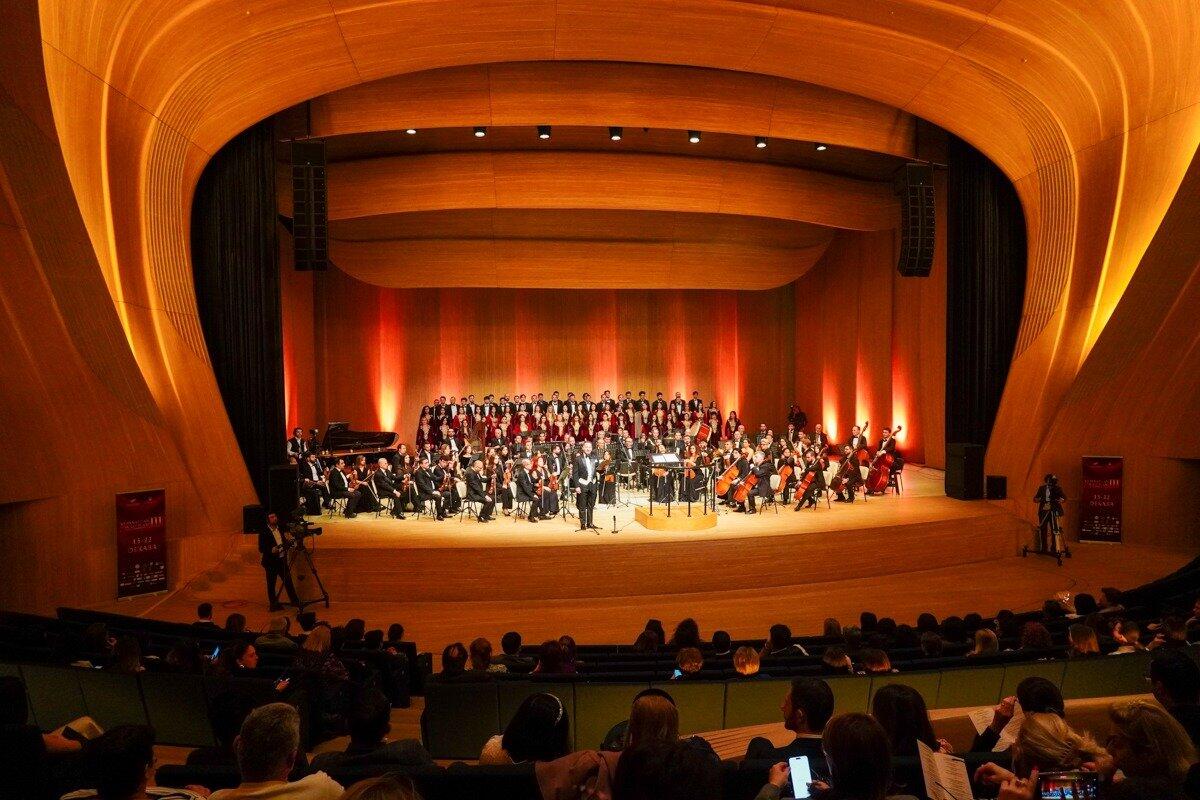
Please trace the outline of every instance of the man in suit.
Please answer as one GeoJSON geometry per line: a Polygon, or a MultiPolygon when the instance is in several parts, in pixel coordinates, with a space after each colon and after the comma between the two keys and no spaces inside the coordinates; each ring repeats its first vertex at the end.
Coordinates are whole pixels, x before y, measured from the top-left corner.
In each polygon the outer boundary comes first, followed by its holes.
{"type": "Polygon", "coordinates": [[[691,398],[688,403],[688,410],[698,418],[702,416],[704,408],[704,404],[701,398],[698,390],[693,390],[691,398]]]}
{"type": "Polygon", "coordinates": [[[595,405],[592,400],[589,392],[584,392],[582,396],[582,401],[579,407],[580,412],[585,415],[595,410],[595,405]]]}
{"type": "Polygon", "coordinates": [[[361,498],[360,491],[349,489],[349,480],[344,471],[345,465],[345,459],[338,458],[329,478],[329,493],[330,499],[346,499],[344,515],[348,518],[353,518],[357,516],[356,510],[361,498]]]}
{"type": "Polygon", "coordinates": [[[419,508],[428,501],[434,501],[436,510],[436,520],[441,521],[445,518],[444,509],[444,499],[434,478],[434,474],[430,468],[430,462],[429,457],[423,455],[420,460],[418,468],[413,475],[413,479],[417,492],[417,500],[419,508]]]}
{"type": "Polygon", "coordinates": [[[527,519],[534,524],[539,520],[540,503],[537,496],[531,471],[532,464],[531,459],[526,457],[520,460],[520,467],[513,476],[516,488],[515,497],[518,502],[525,502],[529,504],[529,511],[527,519]]]}
{"type": "Polygon", "coordinates": [[[836,498],[834,502],[854,502],[856,491],[863,482],[861,474],[861,468],[858,464],[854,449],[848,444],[843,446],[842,453],[842,464],[839,468],[839,474],[844,480],[836,498]]]}
{"type": "Polygon", "coordinates": [[[599,530],[593,523],[593,511],[597,498],[597,462],[592,453],[593,447],[591,441],[584,441],[582,445],[582,453],[576,457],[573,466],[573,480],[580,522],[580,530],[594,529],[599,530]]]}
{"type": "Polygon", "coordinates": [[[267,515],[266,525],[258,531],[258,547],[261,557],[261,563],[265,573],[269,607],[271,611],[280,611],[283,607],[279,604],[276,583],[281,580],[293,606],[300,608],[301,604],[294,587],[287,564],[286,551],[294,542],[293,537],[279,526],[278,516],[274,512],[267,515]]]}
{"type": "Polygon", "coordinates": [[[815,423],[814,430],[811,439],[812,446],[819,451],[829,444],[829,440],[828,435],[823,431],[823,427],[821,423],[815,423]]]}
{"type": "Polygon", "coordinates": [[[306,444],[308,451],[320,454],[321,450],[321,441],[319,435],[319,431],[316,427],[309,430],[309,438],[306,444]]]}
{"type": "Polygon", "coordinates": [[[687,408],[685,401],[683,400],[680,392],[676,392],[675,395],[670,404],[670,409],[673,415],[678,418],[683,418],[687,408]]]}
{"type": "Polygon", "coordinates": [[[810,450],[803,455],[803,465],[799,479],[803,481],[809,472],[814,476],[805,494],[799,498],[794,510],[799,511],[806,508],[815,506],[819,497],[823,496],[826,489],[825,475],[823,469],[823,462],[815,456],[814,452],[810,450]]]}
{"type": "Polygon", "coordinates": [[[643,390],[638,392],[638,398],[634,404],[635,411],[648,411],[651,407],[646,395],[646,392],[643,390]]]}
{"type": "Polygon", "coordinates": [[[795,678],[780,707],[785,728],[796,735],[792,743],[776,748],[767,738],[755,737],[750,741],[746,755],[746,760],[767,761],[772,763],[785,762],[792,757],[807,756],[814,778],[828,779],[826,762],[821,745],[822,733],[834,710],[834,696],[827,682],[817,678],[795,678]]]}
{"type": "Polygon", "coordinates": [[[548,405],[549,412],[556,416],[562,412],[564,407],[558,391],[554,391],[548,405]]]}
{"type": "Polygon", "coordinates": [[[315,507],[328,508],[331,502],[328,484],[325,478],[323,466],[319,460],[315,451],[309,451],[305,459],[298,467],[298,474],[300,482],[300,492],[306,501],[307,513],[312,514],[320,513],[315,507]]]}
{"type": "Polygon", "coordinates": [[[286,455],[290,464],[299,464],[304,458],[308,452],[307,445],[303,437],[303,429],[298,427],[292,431],[292,437],[286,442],[286,455]]]}
{"type": "Polygon", "coordinates": [[[579,405],[576,399],[574,392],[568,392],[564,406],[564,410],[569,416],[575,414],[579,409],[579,405]]]}
{"type": "Polygon", "coordinates": [[[770,478],[775,472],[774,465],[772,461],[766,457],[763,451],[754,453],[752,471],[757,478],[757,482],[752,489],[748,498],[748,513],[756,513],[756,497],[765,500],[773,495],[770,478]]]}
{"type": "Polygon", "coordinates": [[[442,514],[446,515],[457,511],[462,503],[458,493],[452,461],[457,456],[441,454],[432,470],[433,480],[441,495],[442,514]],[[448,486],[446,490],[441,490],[441,486],[448,486]]]}
{"type": "Polygon", "coordinates": [[[403,496],[395,479],[395,475],[392,471],[386,459],[382,457],[378,459],[376,471],[372,475],[372,479],[377,495],[381,498],[390,495],[393,499],[392,512],[395,517],[402,520],[406,518],[403,511],[405,503],[411,499],[403,496]]]}
{"type": "Polygon", "coordinates": [[[651,412],[656,412],[660,409],[665,411],[669,408],[664,398],[662,392],[656,392],[656,398],[651,405],[651,412]]]}
{"type": "Polygon", "coordinates": [[[480,503],[480,509],[477,519],[481,522],[487,522],[492,520],[495,506],[495,498],[488,494],[483,472],[483,459],[475,459],[466,475],[467,501],[480,503]]]}
{"type": "Polygon", "coordinates": [[[851,436],[847,443],[851,447],[853,452],[857,453],[858,450],[867,448],[868,444],[867,440],[860,427],[856,425],[851,428],[851,436]]]}

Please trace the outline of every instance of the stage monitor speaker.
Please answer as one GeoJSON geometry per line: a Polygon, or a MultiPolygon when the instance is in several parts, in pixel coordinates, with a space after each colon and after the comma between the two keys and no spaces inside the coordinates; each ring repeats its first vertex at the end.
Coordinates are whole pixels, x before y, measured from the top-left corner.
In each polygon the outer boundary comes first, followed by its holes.
{"type": "Polygon", "coordinates": [[[900,191],[902,215],[900,252],[897,266],[901,277],[929,277],[932,268],[935,244],[935,211],[933,169],[929,164],[909,163],[903,166],[900,191]]]}
{"type": "Polygon", "coordinates": [[[278,465],[269,468],[268,492],[269,490],[268,511],[275,513],[285,520],[299,504],[299,496],[297,486],[297,467],[290,465],[278,465]]]}
{"type": "Polygon", "coordinates": [[[325,144],[323,140],[293,141],[291,148],[293,199],[294,268],[299,271],[327,270],[328,264],[327,194],[325,151],[325,144]]]}
{"type": "Polygon", "coordinates": [[[986,495],[987,499],[996,500],[1002,500],[1007,498],[1007,480],[1006,476],[1000,475],[987,475],[985,484],[986,488],[986,495]]]}
{"type": "Polygon", "coordinates": [[[255,533],[266,524],[266,512],[261,504],[243,505],[243,524],[242,529],[243,533],[251,534],[255,533]]]}
{"type": "Polygon", "coordinates": [[[947,443],[946,452],[945,492],[947,496],[963,500],[977,500],[983,498],[984,482],[983,466],[984,450],[982,445],[963,443],[947,443]]]}

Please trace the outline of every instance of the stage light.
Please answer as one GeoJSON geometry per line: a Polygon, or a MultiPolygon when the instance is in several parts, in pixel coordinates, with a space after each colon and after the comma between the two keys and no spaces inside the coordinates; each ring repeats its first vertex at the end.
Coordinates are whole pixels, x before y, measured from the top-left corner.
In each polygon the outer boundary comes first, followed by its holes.
{"type": "Polygon", "coordinates": [[[551,125],[540,125],[537,127],[538,133],[538,139],[547,140],[551,138],[551,125]]]}
{"type": "Polygon", "coordinates": [[[756,136],[755,139],[755,145],[757,149],[762,149],[767,147],[767,138],[762,136],[756,136]]]}
{"type": "Polygon", "coordinates": [[[414,135],[417,133],[417,129],[413,128],[407,128],[405,132],[409,135],[414,135]]]}
{"type": "Polygon", "coordinates": [[[822,152],[828,150],[828,145],[821,143],[816,143],[815,148],[818,152],[822,152]]]}
{"type": "Polygon", "coordinates": [[[486,126],[476,126],[474,129],[473,135],[478,138],[486,137],[486,126]]]}
{"type": "Polygon", "coordinates": [[[688,141],[693,144],[699,143],[701,140],[701,135],[699,131],[693,130],[688,130],[688,141]]]}
{"type": "Polygon", "coordinates": [[[623,134],[623,130],[621,126],[609,126],[609,136],[611,141],[621,141],[623,134]]]}

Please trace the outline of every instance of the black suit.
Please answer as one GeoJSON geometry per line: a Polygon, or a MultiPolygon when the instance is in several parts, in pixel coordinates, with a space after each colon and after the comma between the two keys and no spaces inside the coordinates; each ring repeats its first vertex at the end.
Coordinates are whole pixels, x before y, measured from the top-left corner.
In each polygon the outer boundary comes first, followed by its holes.
{"type": "Polygon", "coordinates": [[[822,749],[820,736],[809,737],[798,737],[790,743],[776,748],[767,738],[755,737],[750,741],[746,754],[746,760],[750,760],[775,763],[785,762],[792,757],[807,756],[812,774],[814,778],[827,779],[828,775],[827,763],[822,749]]]}
{"type": "Polygon", "coordinates": [[[752,468],[752,472],[757,478],[757,482],[752,489],[748,498],[749,511],[754,512],[756,507],[756,498],[767,499],[771,497],[773,493],[771,487],[770,478],[775,473],[774,464],[769,460],[765,459],[757,466],[752,468]]]}
{"type": "Polygon", "coordinates": [[[847,444],[856,452],[861,449],[868,448],[868,442],[866,437],[861,434],[857,436],[853,436],[848,440],[847,444]]]}
{"type": "Polygon", "coordinates": [[[577,498],[577,504],[580,520],[581,530],[593,526],[593,513],[597,498],[599,478],[596,455],[586,456],[581,454],[574,459],[572,481],[578,491],[577,498]],[[590,481],[587,477],[590,470],[592,476],[590,481]]]}
{"type": "MultiPolygon", "coordinates": [[[[276,588],[276,581],[281,580],[292,604],[298,608],[301,606],[292,581],[285,556],[274,552],[276,545],[275,533],[265,525],[258,533],[258,547],[266,578],[266,586],[269,605],[274,610],[278,605],[278,596],[276,588]]],[[[291,541],[291,536],[277,529],[282,544],[291,541]]]]}
{"type": "Polygon", "coordinates": [[[431,470],[423,468],[415,471],[413,475],[413,480],[416,487],[418,505],[430,500],[435,501],[438,519],[443,519],[445,499],[438,491],[438,487],[431,470]]]}
{"type": "Polygon", "coordinates": [[[813,479],[803,497],[798,498],[797,510],[801,508],[815,506],[818,498],[823,494],[826,488],[826,483],[821,461],[817,460],[810,465],[805,465],[800,471],[799,480],[803,481],[809,471],[813,472],[813,479]]]}
{"type": "Polygon", "coordinates": [[[521,468],[514,476],[516,491],[515,495],[518,502],[526,502],[530,504],[528,516],[529,521],[536,522],[539,518],[539,504],[533,480],[529,472],[521,468]]]}
{"type": "Polygon", "coordinates": [[[347,477],[340,470],[334,469],[330,475],[330,499],[346,499],[345,516],[350,517],[355,515],[361,496],[358,490],[350,490],[347,477]]]}
{"type": "Polygon", "coordinates": [[[466,479],[467,500],[481,504],[481,509],[478,519],[483,520],[491,519],[494,511],[495,503],[495,498],[487,496],[487,488],[484,484],[484,477],[472,469],[467,472],[466,479]]]}
{"type": "Polygon", "coordinates": [[[693,399],[688,402],[688,410],[692,412],[701,413],[704,409],[704,404],[702,399],[693,399]]]}
{"type": "Polygon", "coordinates": [[[317,462],[301,461],[298,467],[298,475],[300,482],[300,494],[304,499],[307,507],[306,512],[310,514],[318,514],[320,507],[327,507],[329,503],[330,493],[328,486],[323,480],[323,468],[318,458],[317,462]]]}

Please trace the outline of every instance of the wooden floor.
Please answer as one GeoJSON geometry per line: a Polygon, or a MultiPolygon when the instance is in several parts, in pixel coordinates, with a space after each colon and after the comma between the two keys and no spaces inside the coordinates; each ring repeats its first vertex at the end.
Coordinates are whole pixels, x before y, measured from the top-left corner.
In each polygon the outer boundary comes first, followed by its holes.
{"type": "MultiPolygon", "coordinates": [[[[599,535],[578,532],[564,521],[532,523],[503,518],[491,523],[359,518],[324,520],[316,560],[334,603],[318,613],[334,622],[360,616],[373,628],[399,621],[422,650],[439,651],[446,643],[486,636],[495,643],[504,631],[518,629],[530,643],[570,632],[579,642],[632,642],[648,617],[661,618],[668,628],[684,616],[696,617],[705,635],[720,627],[736,636],[764,636],[769,625],[784,621],[797,633],[817,633],[825,616],[852,619],[864,608],[910,622],[922,611],[944,614],[1035,608],[1057,591],[1098,593],[1100,586],[1129,587],[1165,574],[1186,562],[1192,553],[1144,547],[1079,544],[1061,569],[1051,559],[1018,556],[1029,526],[987,502],[960,502],[941,495],[941,472],[913,469],[906,494],[798,514],[789,509],[757,515],[721,514],[716,530],[680,533],[646,531],[633,523],[599,535]]],[[[169,595],[110,604],[107,609],[168,619],[190,620],[197,602],[213,602],[219,616],[238,610],[256,627],[267,623],[262,574],[252,537],[244,537],[221,564],[169,595]]],[[[601,506],[598,522],[611,515],[601,506]]]]}

